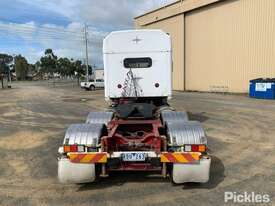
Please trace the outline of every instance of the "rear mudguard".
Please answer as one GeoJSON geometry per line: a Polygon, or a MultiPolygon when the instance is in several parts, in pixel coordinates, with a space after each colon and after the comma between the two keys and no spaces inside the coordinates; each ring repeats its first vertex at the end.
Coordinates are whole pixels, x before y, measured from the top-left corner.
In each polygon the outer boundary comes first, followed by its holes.
{"type": "Polygon", "coordinates": [[[69,159],[61,157],[61,158],[58,159],[58,178],[61,183],[84,183],[91,182],[95,181],[96,177],[95,170],[95,164],[71,163],[69,159]]]}
{"type": "Polygon", "coordinates": [[[189,182],[205,183],[209,181],[210,169],[211,160],[210,157],[203,157],[198,163],[192,164],[182,164],[174,163],[173,165],[172,174],[172,178],[173,182],[177,184],[189,182]]]}

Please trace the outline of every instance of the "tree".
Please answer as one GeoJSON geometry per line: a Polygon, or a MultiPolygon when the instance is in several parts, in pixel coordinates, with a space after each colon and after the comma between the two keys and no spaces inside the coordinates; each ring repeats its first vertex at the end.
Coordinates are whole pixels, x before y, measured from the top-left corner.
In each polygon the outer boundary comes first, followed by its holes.
{"type": "Polygon", "coordinates": [[[58,72],[57,69],[58,68],[57,65],[57,56],[55,56],[52,50],[53,49],[46,49],[45,52],[45,56],[41,57],[40,61],[41,63],[41,69],[43,73],[49,73],[53,75],[53,73],[58,72]]]}
{"type": "MultiPolygon", "coordinates": [[[[94,74],[93,69],[91,65],[88,65],[88,73],[89,75],[93,75],[94,74]]],[[[82,65],[85,67],[85,75],[86,73],[86,65],[82,65]]]]}
{"type": "Polygon", "coordinates": [[[71,61],[67,58],[59,58],[57,62],[57,65],[59,73],[62,76],[70,76],[74,75],[73,68],[71,61]]]}
{"type": "Polygon", "coordinates": [[[9,66],[9,64],[13,61],[13,57],[11,55],[5,54],[0,54],[0,75],[1,87],[4,88],[4,83],[3,81],[5,76],[6,76],[10,75],[9,66]]]}
{"type": "MultiPolygon", "coordinates": [[[[39,63],[36,63],[36,65],[39,65],[40,71],[40,72],[50,74],[57,73],[61,75],[62,76],[68,76],[73,77],[71,76],[76,76],[79,84],[79,83],[81,76],[86,74],[86,66],[79,60],[75,60],[72,58],[62,57],[58,58],[54,53],[52,49],[46,49],[42,58],[41,56],[39,63]]],[[[90,65],[89,66],[89,74],[93,73],[92,72],[92,69],[90,65]]]]}
{"type": "Polygon", "coordinates": [[[85,69],[84,69],[85,67],[80,60],[75,60],[77,61],[73,62],[73,66],[75,75],[77,76],[78,84],[79,86],[80,77],[85,74],[85,69]]]}
{"type": "Polygon", "coordinates": [[[34,65],[37,72],[39,72],[41,67],[41,62],[39,61],[37,61],[34,65]]]}
{"type": "Polygon", "coordinates": [[[28,67],[28,73],[29,71],[32,75],[37,73],[38,71],[38,70],[35,64],[29,64],[28,67]]]}
{"type": "Polygon", "coordinates": [[[76,76],[79,84],[79,83],[81,76],[85,74],[85,67],[80,60],[76,60],[65,58],[59,58],[57,62],[58,72],[61,76],[76,76]]]}
{"type": "Polygon", "coordinates": [[[25,57],[24,57],[20,55],[19,55],[15,57],[15,68],[16,76],[17,80],[26,80],[27,75],[28,73],[29,65],[25,57]]]}

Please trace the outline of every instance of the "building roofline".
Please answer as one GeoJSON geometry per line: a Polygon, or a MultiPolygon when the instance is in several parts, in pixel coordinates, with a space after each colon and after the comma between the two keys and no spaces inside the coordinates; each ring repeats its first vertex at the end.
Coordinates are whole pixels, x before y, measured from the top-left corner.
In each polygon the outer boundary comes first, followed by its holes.
{"type": "Polygon", "coordinates": [[[136,25],[143,26],[151,24],[155,22],[161,21],[165,19],[185,13],[205,6],[220,2],[227,1],[229,0],[179,0],[172,3],[154,10],[148,12],[142,15],[135,17],[134,20],[136,25]],[[176,6],[179,5],[178,7],[176,6]]]}
{"type": "Polygon", "coordinates": [[[169,7],[180,2],[180,1],[184,1],[182,0],[178,0],[174,2],[173,2],[157,8],[155,9],[150,10],[145,13],[138,16],[134,17],[134,19],[138,19],[138,18],[142,17],[151,13],[153,13],[157,11],[161,10],[167,7],[169,7]]]}

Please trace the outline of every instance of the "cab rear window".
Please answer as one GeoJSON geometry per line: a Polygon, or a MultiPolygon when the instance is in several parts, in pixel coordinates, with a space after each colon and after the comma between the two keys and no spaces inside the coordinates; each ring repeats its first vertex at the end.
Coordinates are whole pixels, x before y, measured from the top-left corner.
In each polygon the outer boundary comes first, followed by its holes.
{"type": "Polygon", "coordinates": [[[143,57],[141,58],[125,58],[124,61],[124,67],[127,68],[148,68],[152,66],[152,59],[148,57],[143,57]]]}

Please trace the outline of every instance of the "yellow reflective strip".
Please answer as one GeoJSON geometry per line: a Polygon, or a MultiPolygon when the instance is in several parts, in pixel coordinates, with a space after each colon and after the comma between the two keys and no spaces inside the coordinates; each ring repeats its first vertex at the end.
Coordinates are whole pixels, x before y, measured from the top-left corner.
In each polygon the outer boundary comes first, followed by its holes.
{"type": "Polygon", "coordinates": [[[195,160],[199,160],[199,158],[201,154],[202,153],[190,153],[195,160]]]}
{"type": "Polygon", "coordinates": [[[160,160],[162,162],[170,162],[163,153],[162,155],[161,153],[160,160]]]}
{"type": "Polygon", "coordinates": [[[198,161],[200,158],[201,153],[197,152],[189,152],[191,153],[185,152],[177,152],[173,153],[162,153],[160,156],[160,160],[161,162],[165,162],[170,163],[168,162],[183,163],[189,163],[194,161],[198,161]],[[169,158],[166,157],[166,155],[168,155],[172,156],[175,161],[170,161],[169,158]],[[191,161],[191,157],[193,158],[191,161]],[[189,155],[187,156],[184,155],[189,155]]]}
{"type": "Polygon", "coordinates": [[[106,163],[107,161],[107,155],[103,155],[103,157],[97,162],[100,163],[106,163]]]}
{"type": "Polygon", "coordinates": [[[70,153],[68,155],[71,161],[72,160],[73,160],[78,157],[78,154],[70,153]]]}
{"type": "Polygon", "coordinates": [[[87,154],[81,153],[68,153],[69,159],[72,161],[76,160],[80,155],[84,155],[81,160],[80,158],[77,162],[82,163],[89,163],[93,162],[93,159],[95,159],[97,164],[98,163],[106,163],[107,161],[107,153],[102,155],[101,159],[96,160],[98,158],[96,156],[100,154],[96,153],[85,153],[87,154]]]}
{"type": "Polygon", "coordinates": [[[79,161],[82,163],[88,163],[93,159],[95,155],[93,154],[87,154],[79,161]]]}
{"type": "Polygon", "coordinates": [[[177,161],[181,163],[185,163],[189,162],[183,155],[182,153],[176,153],[172,155],[176,158],[177,161]]]}

